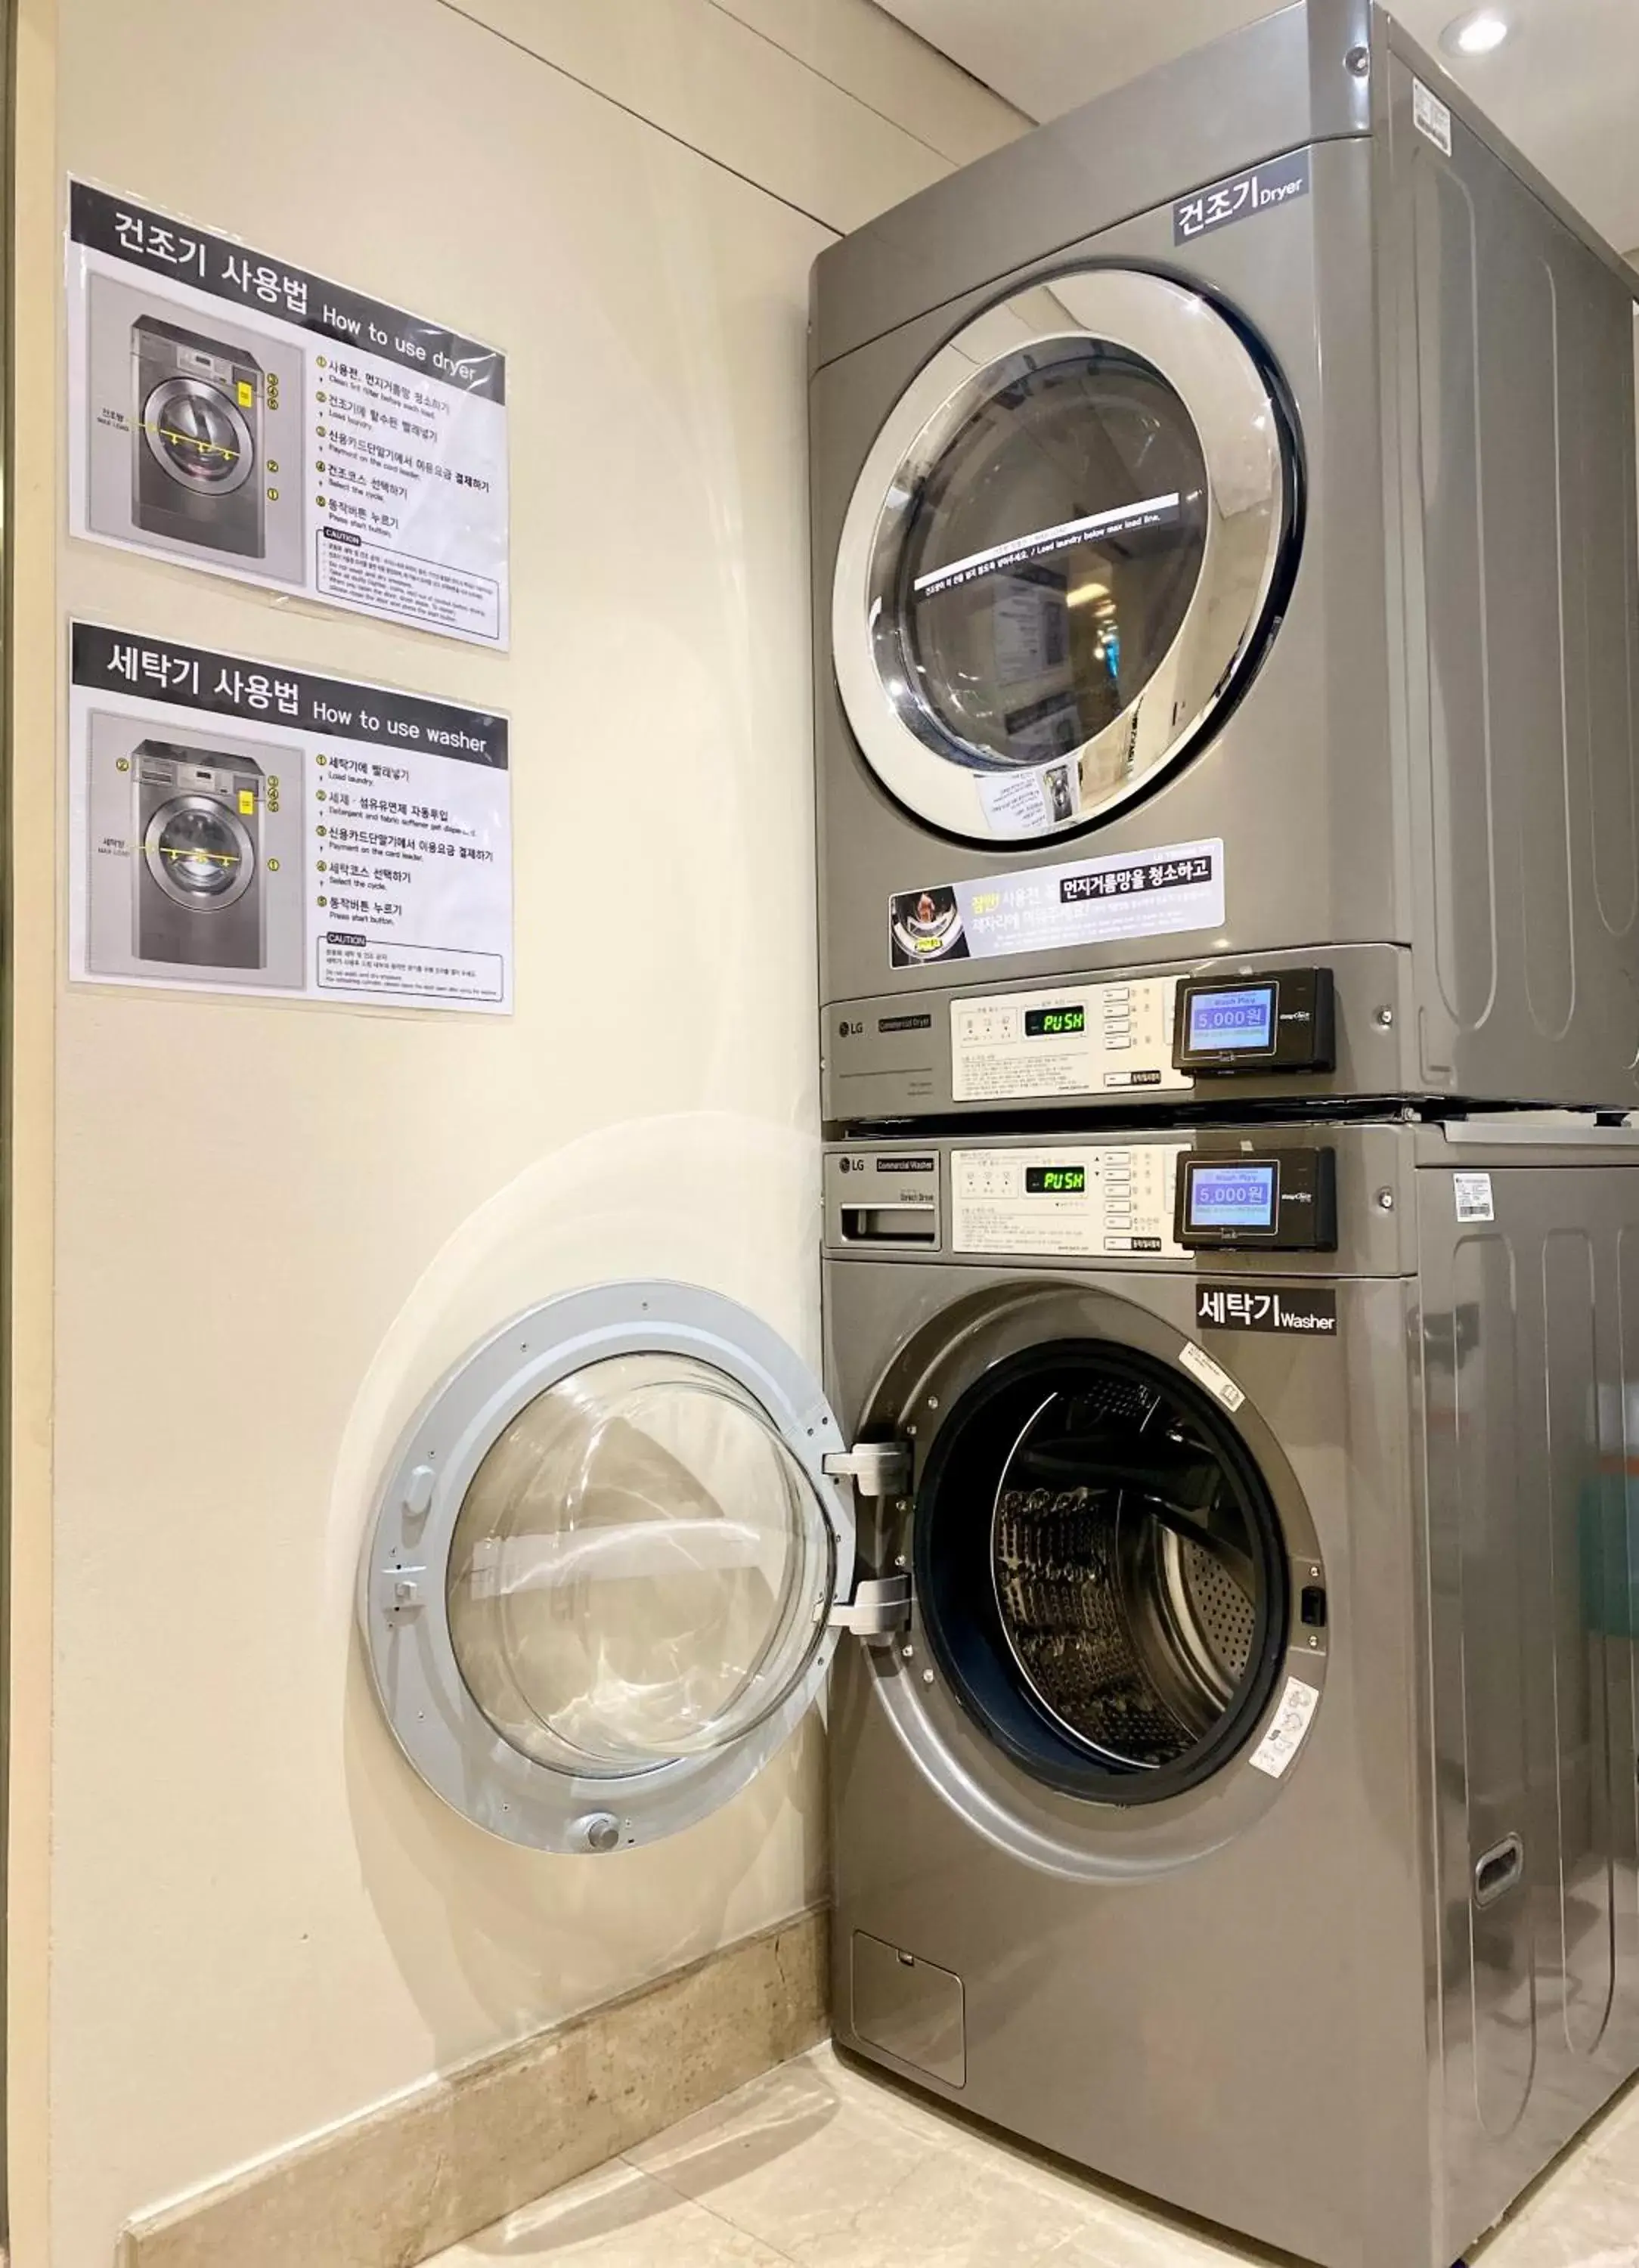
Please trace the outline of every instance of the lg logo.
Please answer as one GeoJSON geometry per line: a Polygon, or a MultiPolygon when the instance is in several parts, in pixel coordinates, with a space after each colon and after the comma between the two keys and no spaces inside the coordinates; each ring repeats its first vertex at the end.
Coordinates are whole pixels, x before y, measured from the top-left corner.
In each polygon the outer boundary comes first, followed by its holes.
{"type": "Polygon", "coordinates": [[[863,1035],[865,1027],[863,1020],[852,1021],[844,1019],[839,1026],[839,1035],[844,1039],[855,1036],[863,1035]]]}

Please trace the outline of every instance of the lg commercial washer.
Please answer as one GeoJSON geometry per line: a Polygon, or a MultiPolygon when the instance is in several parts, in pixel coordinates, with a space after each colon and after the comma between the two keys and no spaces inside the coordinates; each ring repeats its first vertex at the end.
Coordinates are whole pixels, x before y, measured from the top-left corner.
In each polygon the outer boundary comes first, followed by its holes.
{"type": "Polygon", "coordinates": [[[812,423],[825,1112],[834,1124],[961,1111],[1369,1094],[1622,1106],[1634,1101],[1639,1037],[1639,568],[1635,560],[1634,275],[1368,0],[1312,0],[1249,26],[967,166],[822,254],[812,280],[812,423]]]}
{"type": "Polygon", "coordinates": [[[133,751],[134,843],[133,951],[139,961],[224,968],[260,969],[266,962],[265,915],[261,838],[265,777],[258,763],[246,755],[146,740],[133,751]]]}
{"type": "Polygon", "coordinates": [[[158,316],[144,313],[132,325],[132,520],[136,530],[240,556],[261,559],[266,550],[261,440],[263,371],[247,349],[188,331],[158,316]]]}
{"type": "Polygon", "coordinates": [[[444,1800],[494,1832],[548,1851],[614,1852],[694,1822],[746,1786],[832,1675],[834,2029],[844,2048],[1079,2163],[1329,2268],[1447,2268],[1639,2063],[1638,1507],[1632,1476],[1639,1425],[1639,1131],[1523,1114],[1466,1124],[1344,1123],[838,1144],[826,1158],[827,1392],[766,1322],[709,1291],[660,1283],[606,1285],[551,1300],[494,1333],[429,1397],[386,1474],[360,1569],[359,1623],[378,1695],[404,1755],[444,1800]]]}

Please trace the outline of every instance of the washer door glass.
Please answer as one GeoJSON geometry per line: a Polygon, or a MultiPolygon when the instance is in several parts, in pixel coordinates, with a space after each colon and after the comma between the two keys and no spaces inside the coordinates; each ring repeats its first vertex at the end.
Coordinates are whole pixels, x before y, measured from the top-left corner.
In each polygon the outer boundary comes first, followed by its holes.
{"type": "Polygon", "coordinates": [[[643,1280],[600,1285],[546,1301],[475,1347],[424,1405],[386,1476],[361,1561],[359,1609],[370,1668],[385,1716],[415,1771],[445,1802],[490,1831],[539,1850],[598,1852],[664,1837],[707,1816],[746,1786],[797,1727],[823,1685],[856,1575],[853,1499],[827,1469],[844,1444],[817,1380],[782,1336],[746,1308],[701,1286],[643,1280]]]}
{"type": "Polygon", "coordinates": [[[929,823],[971,839],[1049,836],[1087,826],[1150,789],[1203,735],[1262,652],[1295,511],[1287,428],[1270,383],[1237,329],[1205,298],[1158,276],[1105,269],[1034,287],[976,320],[933,360],[887,422],[858,481],[839,550],[833,629],[839,687],[864,755],[887,789],[929,823]]]}
{"type": "Polygon", "coordinates": [[[953,1410],[933,1454],[917,1507],[918,1591],[931,1636],[966,1707],[1026,1770],[1064,1790],[1128,1804],[1179,1792],[1210,1776],[1237,1753],[1273,1693],[1287,1637],[1288,1559],[1269,1496],[1239,1436],[1194,1383],[1150,1356],[1093,1341],[1048,1347],[996,1366],[953,1410]]]}
{"type": "Polygon", "coordinates": [[[244,482],[253,468],[254,452],[249,427],[235,405],[216,387],[199,379],[180,377],[165,380],[151,392],[143,410],[143,427],[149,448],[168,475],[183,487],[215,494],[231,493],[244,482]]]}
{"type": "Polygon", "coordinates": [[[683,1356],[622,1355],[576,1371],[527,1403],[495,1441],[469,1484],[456,1522],[446,1580],[449,1624],[458,1665],[475,1703],[506,1742],[540,1762],[592,1773],[628,1773],[739,1741],[780,1705],[819,1646],[835,1573],[830,1527],[814,1519],[809,1477],[753,1399],[721,1373],[683,1356]]]}
{"type": "Polygon", "coordinates": [[[185,906],[217,908],[232,904],[243,895],[254,876],[255,853],[250,836],[235,814],[214,798],[191,793],[172,799],[152,815],[144,836],[144,856],[150,870],[169,897],[185,906]]]}

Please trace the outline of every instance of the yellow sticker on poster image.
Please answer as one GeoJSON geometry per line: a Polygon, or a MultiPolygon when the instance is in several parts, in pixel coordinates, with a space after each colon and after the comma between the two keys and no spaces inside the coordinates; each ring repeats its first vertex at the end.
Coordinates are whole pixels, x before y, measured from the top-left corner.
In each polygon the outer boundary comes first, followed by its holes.
{"type": "Polygon", "coordinates": [[[240,789],[238,794],[238,805],[239,814],[245,816],[254,815],[255,809],[255,795],[253,790],[240,789]]]}

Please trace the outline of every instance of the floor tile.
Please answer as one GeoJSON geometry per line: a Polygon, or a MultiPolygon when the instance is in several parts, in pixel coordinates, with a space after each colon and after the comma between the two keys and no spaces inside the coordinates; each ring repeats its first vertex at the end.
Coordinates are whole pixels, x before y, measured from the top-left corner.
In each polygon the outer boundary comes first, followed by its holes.
{"type": "Polygon", "coordinates": [[[786,2253],[804,2268],[1033,2268],[1068,2237],[1090,2228],[1096,2203],[1074,2182],[1049,2179],[962,2122],[856,2073],[820,2049],[631,2154],[643,2169],[786,2253]]]}
{"type": "Polygon", "coordinates": [[[782,2255],[624,2162],[615,2161],[520,2210],[440,2256],[431,2268],[495,2268],[503,2262],[596,2263],[596,2268],[787,2268],[782,2255]]]}

